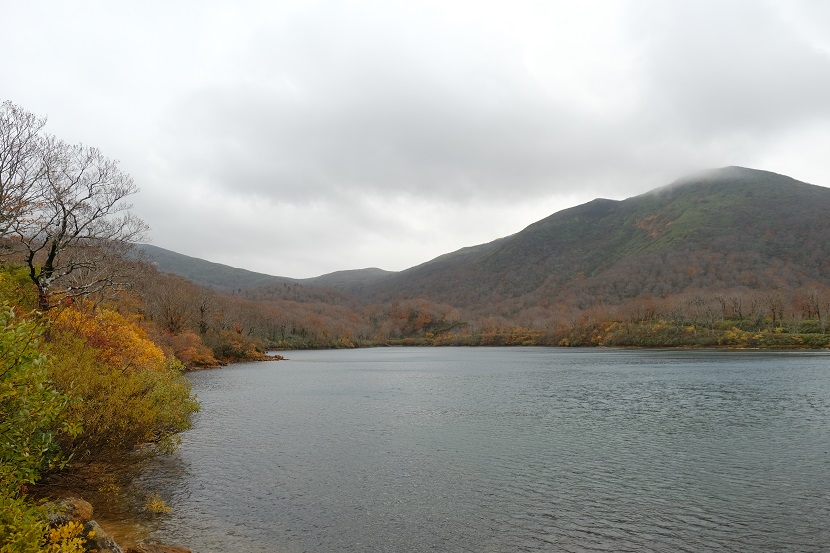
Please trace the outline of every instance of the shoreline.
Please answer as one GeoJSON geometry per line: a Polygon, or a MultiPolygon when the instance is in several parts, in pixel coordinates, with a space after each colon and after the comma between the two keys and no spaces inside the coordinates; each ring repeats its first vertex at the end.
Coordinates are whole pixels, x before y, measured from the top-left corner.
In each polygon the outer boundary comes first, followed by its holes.
{"type": "MultiPolygon", "coordinates": [[[[83,475],[84,469],[75,474],[78,480],[75,484],[47,483],[38,486],[40,499],[53,501],[72,496],[91,502],[101,514],[95,521],[112,537],[125,553],[131,549],[141,553],[140,547],[151,546],[177,547],[176,551],[188,551],[185,547],[159,544],[147,544],[146,541],[152,533],[152,516],[139,509],[141,493],[131,494],[138,491],[125,489],[121,497],[109,498],[100,489],[95,477],[83,475]]],[[[470,345],[386,344],[373,345],[347,349],[363,349],[409,347],[418,348],[494,348],[498,349],[515,348],[547,348],[576,350],[580,349],[623,350],[711,351],[758,352],[788,352],[792,353],[815,352],[829,352],[830,348],[810,348],[719,346],[701,346],[697,345],[675,346],[607,346],[603,345],[583,346],[511,345],[470,345]]],[[[134,464],[130,463],[120,467],[104,469],[97,476],[106,479],[108,475],[115,474],[129,487],[137,477],[129,472],[143,470],[140,461],[134,464]]],[[[193,369],[185,372],[196,372],[219,369],[242,363],[257,363],[265,361],[286,361],[291,360],[282,355],[265,355],[257,359],[236,360],[217,366],[193,369]]],[[[323,351],[342,348],[311,348],[303,350],[269,350],[282,352],[293,351],[323,351]]]]}

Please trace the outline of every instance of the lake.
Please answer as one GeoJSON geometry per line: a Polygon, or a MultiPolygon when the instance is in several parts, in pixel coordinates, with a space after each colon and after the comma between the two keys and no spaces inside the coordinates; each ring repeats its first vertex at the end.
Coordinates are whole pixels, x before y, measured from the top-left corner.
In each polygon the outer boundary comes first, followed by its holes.
{"type": "Polygon", "coordinates": [[[159,490],[174,512],[154,519],[151,539],[191,547],[195,552],[340,552],[689,551],[825,551],[830,549],[830,356],[825,352],[783,352],[502,348],[383,348],[379,349],[287,352],[283,362],[242,364],[188,375],[203,405],[177,454],[152,465],[141,484],[159,490]]]}

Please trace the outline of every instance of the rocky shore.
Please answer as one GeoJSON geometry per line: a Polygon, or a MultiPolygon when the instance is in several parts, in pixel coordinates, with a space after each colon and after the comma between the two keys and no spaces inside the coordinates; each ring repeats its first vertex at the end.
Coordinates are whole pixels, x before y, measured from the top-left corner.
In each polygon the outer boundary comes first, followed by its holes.
{"type": "Polygon", "coordinates": [[[89,551],[94,550],[100,553],[193,553],[188,549],[179,546],[149,543],[141,543],[122,549],[93,518],[93,507],[89,502],[77,497],[68,497],[53,502],[48,505],[50,527],[54,530],[64,529],[65,536],[70,539],[74,538],[83,540],[85,550],[89,551]]]}

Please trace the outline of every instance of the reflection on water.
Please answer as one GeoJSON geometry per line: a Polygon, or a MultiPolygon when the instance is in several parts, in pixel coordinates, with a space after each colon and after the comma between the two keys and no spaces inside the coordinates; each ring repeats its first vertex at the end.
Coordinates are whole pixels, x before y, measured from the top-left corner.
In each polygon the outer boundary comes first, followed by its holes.
{"type": "Polygon", "coordinates": [[[196,551],[312,552],[357,551],[822,551],[830,548],[830,358],[824,353],[522,349],[391,349],[289,353],[285,362],[240,365],[190,376],[203,406],[179,453],[148,470],[141,484],[160,491],[175,512],[153,522],[152,539],[189,546],[196,551]]]}

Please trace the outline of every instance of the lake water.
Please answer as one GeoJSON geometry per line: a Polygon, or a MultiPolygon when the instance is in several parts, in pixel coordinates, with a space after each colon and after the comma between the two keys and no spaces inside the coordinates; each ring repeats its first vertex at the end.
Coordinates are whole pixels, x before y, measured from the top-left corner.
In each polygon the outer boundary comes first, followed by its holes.
{"type": "Polygon", "coordinates": [[[387,348],[365,350],[288,352],[289,361],[238,365],[189,375],[203,406],[177,455],[155,464],[142,483],[159,490],[175,512],[157,517],[151,539],[190,547],[197,552],[305,552],[724,551],[830,551],[830,355],[823,353],[679,351],[519,348],[387,348]]]}

